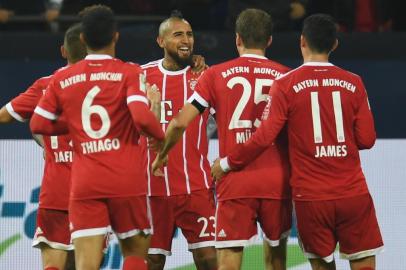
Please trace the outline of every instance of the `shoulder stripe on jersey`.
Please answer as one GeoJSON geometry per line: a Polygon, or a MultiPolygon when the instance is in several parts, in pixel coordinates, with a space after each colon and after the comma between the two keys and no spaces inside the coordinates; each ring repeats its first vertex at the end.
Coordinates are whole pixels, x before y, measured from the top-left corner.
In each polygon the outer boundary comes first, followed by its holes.
{"type": "Polygon", "coordinates": [[[27,120],[22,117],[16,112],[15,112],[13,107],[12,106],[11,102],[7,103],[5,107],[6,107],[6,109],[11,116],[18,121],[22,122],[26,122],[27,120]]]}
{"type": "MultiPolygon", "coordinates": [[[[206,172],[203,167],[203,160],[204,158],[202,154],[200,154],[200,168],[203,174],[204,179],[206,188],[209,189],[208,180],[208,178],[206,172]]],[[[202,131],[203,117],[204,116],[200,115],[199,125],[198,138],[197,144],[197,148],[200,152],[200,147],[202,131]]]]}
{"type": "Polygon", "coordinates": [[[208,108],[209,106],[208,102],[196,92],[194,92],[187,101],[188,103],[192,103],[195,100],[201,105],[204,107],[208,108]]]}
{"type": "Polygon", "coordinates": [[[146,69],[154,67],[157,67],[159,65],[157,64],[153,64],[151,65],[145,65],[141,66],[141,69],[146,69]]]}
{"type": "Polygon", "coordinates": [[[46,110],[38,106],[37,106],[34,111],[37,114],[49,120],[57,120],[58,118],[58,116],[57,115],[46,110]]]}
{"type": "MultiPolygon", "coordinates": [[[[187,134],[187,130],[185,130],[185,132],[183,134],[183,152],[184,166],[184,170],[186,183],[187,193],[189,194],[191,193],[190,182],[189,176],[187,168],[187,160],[186,156],[187,148],[186,150],[187,145],[186,142],[187,134]]],[[[186,73],[186,71],[183,75],[183,85],[184,95],[183,102],[186,103],[188,98],[187,96],[188,92],[186,73]]]]}
{"type": "Polygon", "coordinates": [[[150,67],[157,66],[160,60],[155,60],[157,61],[154,61],[141,65],[141,68],[145,68],[150,67]]]}
{"type": "Polygon", "coordinates": [[[146,104],[147,105],[149,105],[148,99],[145,97],[141,95],[132,95],[127,97],[127,104],[130,104],[132,102],[142,102],[146,104]]]}
{"type": "Polygon", "coordinates": [[[289,71],[288,72],[281,75],[274,80],[277,80],[281,79],[283,78],[297,70],[303,67],[303,65],[302,65],[298,67],[289,71]]]}
{"type": "MultiPolygon", "coordinates": [[[[166,165],[164,168],[164,171],[165,185],[167,197],[171,195],[170,188],[168,171],[168,167],[166,165]]],[[[167,76],[164,72],[163,74],[162,81],[162,100],[166,100],[166,84],[167,76]]],[[[163,122],[162,127],[163,131],[166,132],[166,124],[164,123],[163,122]]],[[[162,116],[162,113],[161,114],[162,116]]]]}

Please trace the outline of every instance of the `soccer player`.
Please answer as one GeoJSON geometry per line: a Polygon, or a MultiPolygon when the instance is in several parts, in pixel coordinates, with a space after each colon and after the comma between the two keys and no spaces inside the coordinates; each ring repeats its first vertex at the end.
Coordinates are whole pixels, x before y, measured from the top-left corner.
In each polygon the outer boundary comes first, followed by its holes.
{"type": "MultiPolygon", "coordinates": [[[[42,180],[37,217],[36,232],[34,236],[33,243],[34,247],[40,248],[43,266],[45,270],[65,269],[65,264],[67,269],[74,269],[73,252],[73,245],[71,245],[68,215],[68,208],[70,185],[70,172],[72,160],[72,148],[70,144],[71,138],[67,135],[63,136],[43,136],[43,144],[45,152],[45,160],[44,175],[42,180]]],[[[0,111],[0,123],[9,123],[15,120],[24,122],[32,116],[35,108],[53,76],[47,76],[39,79],[23,93],[4,106],[0,111]]],[[[75,24],[68,29],[65,34],[63,47],[61,45],[61,53],[63,57],[67,59],[68,65],[73,64],[83,59],[86,55],[86,47],[80,42],[81,24],[75,24]]]]}
{"type": "Polygon", "coordinates": [[[43,97],[36,108],[30,124],[32,133],[50,135],[69,132],[73,140],[74,157],[71,177],[72,185],[69,206],[69,219],[75,251],[76,269],[81,270],[99,269],[105,237],[111,227],[118,237],[124,259],[123,269],[148,269],[145,261],[149,245],[151,228],[146,192],[146,180],[140,165],[143,159],[138,142],[141,132],[157,141],[163,141],[164,135],[159,124],[149,108],[145,93],[145,79],[138,64],[125,63],[115,57],[115,46],[119,36],[113,12],[107,6],[97,5],[86,8],[81,14],[82,32],[79,38],[86,44],[88,55],[85,59],[55,74],[43,97]],[[58,115],[66,115],[66,121],[61,121],[58,115]]]}
{"type": "MultiPolygon", "coordinates": [[[[288,71],[288,68],[270,60],[265,57],[265,50],[271,44],[272,24],[271,18],[266,12],[256,9],[247,9],[240,14],[236,22],[236,44],[240,57],[230,61],[211,67],[202,74],[195,88],[195,92],[181,111],[171,122],[167,128],[165,142],[163,147],[153,165],[153,170],[159,172],[158,168],[164,163],[167,153],[175,144],[192,121],[210,107],[215,108],[221,155],[226,155],[237,145],[245,142],[260,124],[260,118],[266,104],[270,87],[275,79],[288,71]]],[[[218,183],[216,187],[218,202],[216,212],[216,244],[219,269],[240,269],[242,261],[243,247],[249,244],[257,234],[257,221],[261,225],[266,243],[270,246],[266,264],[274,269],[286,269],[286,241],[291,225],[291,211],[290,192],[288,180],[289,173],[286,141],[283,136],[245,171],[232,173],[224,180],[218,183]]]]}
{"type": "MultiPolygon", "coordinates": [[[[166,257],[171,255],[172,238],[177,227],[181,229],[188,243],[188,249],[192,252],[194,261],[197,269],[216,270],[216,251],[214,247],[214,224],[215,206],[212,179],[210,175],[210,166],[207,159],[208,145],[206,129],[209,112],[207,111],[192,122],[179,143],[169,155],[168,163],[163,172],[163,178],[155,176],[150,171],[151,163],[155,158],[155,154],[148,150],[146,163],[148,182],[148,194],[150,199],[153,221],[154,233],[151,240],[151,246],[149,250],[149,269],[157,270],[164,268],[166,257]]],[[[194,41],[191,25],[177,14],[168,18],[160,24],[157,42],[164,51],[164,58],[160,60],[151,62],[142,66],[148,83],[156,85],[161,91],[162,97],[160,115],[160,121],[163,131],[167,128],[169,122],[184,105],[188,98],[192,95],[199,75],[193,72],[191,67],[194,41]]]]}
{"type": "Polygon", "coordinates": [[[292,168],[291,184],[295,203],[298,230],[304,253],[309,259],[313,269],[335,269],[333,254],[338,241],[342,258],[348,259],[352,270],[375,270],[375,255],[382,251],[383,244],[372,200],[360,165],[359,150],[372,148],[376,139],[373,117],[369,105],[366,91],[360,77],[329,63],[329,55],[338,45],[336,24],[329,15],[317,14],[305,19],[300,44],[305,64],[276,80],[271,89],[270,114],[257,131],[247,143],[236,148],[226,157],[216,162],[212,171],[217,179],[229,168],[238,169],[248,164],[271,146],[281,129],[286,125],[288,132],[290,159],[292,168]]]}

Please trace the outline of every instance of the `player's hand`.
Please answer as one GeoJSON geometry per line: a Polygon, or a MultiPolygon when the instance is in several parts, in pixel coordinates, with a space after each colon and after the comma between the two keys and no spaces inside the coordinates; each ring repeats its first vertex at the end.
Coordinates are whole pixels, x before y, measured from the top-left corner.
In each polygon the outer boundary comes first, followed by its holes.
{"type": "Polygon", "coordinates": [[[199,55],[193,55],[192,58],[192,66],[191,64],[192,69],[192,73],[194,74],[198,74],[207,69],[208,67],[205,62],[205,58],[203,56],[199,55]]]}
{"type": "Polygon", "coordinates": [[[163,145],[163,141],[159,141],[154,138],[150,137],[148,137],[147,140],[147,144],[148,148],[156,153],[158,153],[161,149],[163,145]]]}
{"type": "Polygon", "coordinates": [[[220,165],[220,158],[217,158],[214,162],[211,168],[211,176],[212,176],[214,181],[218,181],[227,174],[223,171],[220,165]]]}
{"type": "Polygon", "coordinates": [[[161,94],[157,86],[154,83],[152,86],[148,83],[146,83],[146,91],[147,97],[149,101],[151,104],[156,103],[160,103],[161,101],[161,94]]]}
{"type": "Polygon", "coordinates": [[[167,162],[167,156],[163,157],[159,156],[161,155],[159,153],[156,158],[152,164],[152,172],[154,176],[162,177],[166,176],[165,175],[163,171],[163,167],[166,166],[167,162]]]}

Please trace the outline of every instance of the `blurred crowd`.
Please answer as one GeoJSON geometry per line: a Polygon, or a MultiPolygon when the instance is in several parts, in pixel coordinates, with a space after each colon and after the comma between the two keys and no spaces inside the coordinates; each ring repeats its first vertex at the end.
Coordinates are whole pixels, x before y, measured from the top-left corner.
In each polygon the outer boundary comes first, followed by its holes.
{"type": "Polygon", "coordinates": [[[71,18],[86,6],[98,3],[108,5],[115,11],[116,15],[131,16],[150,16],[151,21],[158,16],[168,16],[172,10],[176,9],[181,11],[186,19],[190,22],[195,30],[211,30],[234,29],[233,23],[239,12],[246,8],[253,7],[263,9],[271,14],[275,23],[275,31],[296,31],[300,29],[301,23],[306,16],[317,13],[327,13],[336,18],[340,31],[345,32],[355,31],[360,32],[406,31],[406,18],[403,14],[406,9],[406,1],[402,0],[165,0],[36,0],[0,0],[0,30],[63,30],[62,18],[71,18]]]}

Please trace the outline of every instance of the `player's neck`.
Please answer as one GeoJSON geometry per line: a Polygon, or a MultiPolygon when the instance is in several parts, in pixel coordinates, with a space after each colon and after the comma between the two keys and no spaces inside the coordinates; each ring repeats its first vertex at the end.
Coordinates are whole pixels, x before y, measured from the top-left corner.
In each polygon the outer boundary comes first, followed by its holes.
{"type": "Polygon", "coordinates": [[[317,54],[313,53],[304,57],[304,63],[309,62],[329,62],[329,55],[327,54],[317,54]]]}
{"type": "Polygon", "coordinates": [[[163,59],[162,65],[164,68],[165,69],[169,71],[178,71],[183,69],[187,66],[183,66],[179,63],[173,60],[166,58],[163,59]]]}
{"type": "Polygon", "coordinates": [[[87,53],[90,54],[107,55],[108,55],[114,58],[115,56],[115,49],[111,47],[105,47],[107,48],[103,48],[98,50],[93,50],[89,48],[88,47],[87,53]]]}
{"type": "Polygon", "coordinates": [[[265,56],[265,51],[261,49],[251,49],[243,48],[239,48],[239,54],[240,56],[246,54],[252,54],[261,56],[265,56]]]}

